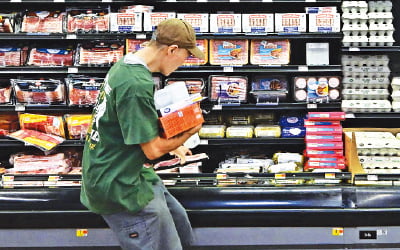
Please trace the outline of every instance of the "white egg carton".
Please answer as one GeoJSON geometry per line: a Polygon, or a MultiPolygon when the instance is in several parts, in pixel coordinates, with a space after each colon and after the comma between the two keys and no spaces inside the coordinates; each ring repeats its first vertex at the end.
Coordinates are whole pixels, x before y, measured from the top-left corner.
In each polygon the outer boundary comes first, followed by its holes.
{"type": "Polygon", "coordinates": [[[392,107],[392,106],[389,100],[342,100],[342,104],[341,105],[342,111],[347,112],[390,112],[392,107]]]}
{"type": "Polygon", "coordinates": [[[369,1],[368,4],[368,11],[371,12],[391,12],[393,6],[392,1],[388,0],[384,1],[369,1]]]}
{"type": "Polygon", "coordinates": [[[345,66],[365,66],[369,67],[380,66],[388,66],[389,64],[390,59],[389,59],[388,55],[342,55],[341,59],[342,61],[342,65],[345,66]]]}
{"type": "Polygon", "coordinates": [[[389,92],[388,89],[343,89],[342,92],[342,98],[346,100],[387,100],[389,96],[389,92]]]}
{"type": "Polygon", "coordinates": [[[393,24],[370,24],[369,26],[369,30],[368,32],[370,36],[393,36],[394,28],[393,24]]]}
{"type": "Polygon", "coordinates": [[[389,78],[360,78],[344,77],[342,81],[342,88],[347,89],[361,89],[365,88],[374,89],[386,89],[388,88],[390,83],[389,78]]]}
{"type": "Polygon", "coordinates": [[[400,102],[400,90],[393,90],[392,94],[391,96],[393,101],[396,102],[400,102]]]}
{"type": "Polygon", "coordinates": [[[391,46],[393,45],[395,41],[392,36],[370,36],[369,39],[369,45],[372,46],[391,46]]]}
{"type": "Polygon", "coordinates": [[[343,66],[343,71],[349,72],[362,73],[390,73],[391,71],[389,67],[387,66],[343,66]]]}
{"type": "Polygon", "coordinates": [[[400,89],[400,77],[393,77],[391,82],[391,86],[393,91],[399,91],[400,89]]]}
{"type": "MultiPolygon", "coordinates": [[[[374,169],[364,168],[365,173],[370,174],[398,174],[400,173],[400,169],[386,169],[378,168],[374,169]]],[[[388,185],[393,185],[393,182],[391,181],[387,181],[389,182],[388,185]]],[[[383,183],[381,182],[379,182],[376,184],[383,185],[383,183]]]]}
{"type": "Polygon", "coordinates": [[[343,1],[342,4],[341,8],[344,14],[345,13],[364,13],[364,14],[368,12],[368,5],[366,1],[343,1]]]}
{"type": "Polygon", "coordinates": [[[393,101],[392,103],[392,107],[394,112],[400,112],[400,102],[398,101],[393,101]]]}
{"type": "Polygon", "coordinates": [[[368,14],[354,13],[343,13],[342,16],[342,21],[344,25],[354,25],[358,24],[362,25],[366,25],[368,20],[369,20],[368,14]]]}
{"type": "Polygon", "coordinates": [[[371,12],[373,13],[368,13],[369,24],[374,24],[372,23],[381,24],[392,24],[393,20],[393,16],[392,12],[371,12]]]}
{"type": "Polygon", "coordinates": [[[343,46],[348,47],[367,46],[368,46],[368,42],[369,42],[368,38],[365,34],[365,36],[344,36],[342,41],[343,45],[343,46]]]}
{"type": "Polygon", "coordinates": [[[371,131],[366,132],[354,132],[356,140],[362,140],[366,138],[369,139],[393,139],[397,138],[390,132],[378,131],[377,132],[373,131],[371,131]]]}
{"type": "Polygon", "coordinates": [[[373,156],[400,156],[400,149],[394,148],[357,148],[358,155],[373,156]]]}
{"type": "Polygon", "coordinates": [[[364,36],[368,35],[369,28],[367,24],[346,24],[342,26],[342,31],[344,35],[345,36],[364,36]]]}
{"type": "Polygon", "coordinates": [[[366,73],[360,72],[351,72],[343,71],[343,75],[344,77],[355,78],[389,78],[390,74],[390,72],[370,72],[366,73]]]}

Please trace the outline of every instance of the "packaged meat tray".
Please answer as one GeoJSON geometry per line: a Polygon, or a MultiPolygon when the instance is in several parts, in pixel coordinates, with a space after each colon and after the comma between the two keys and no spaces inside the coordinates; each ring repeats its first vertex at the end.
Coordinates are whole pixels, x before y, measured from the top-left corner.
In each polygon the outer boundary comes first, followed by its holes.
{"type": "Polygon", "coordinates": [[[196,94],[201,93],[199,94],[204,94],[205,83],[203,79],[201,78],[167,78],[165,81],[165,85],[168,85],[173,84],[179,82],[184,82],[188,90],[189,94],[196,94]]]}
{"type": "Polygon", "coordinates": [[[225,132],[226,126],[224,125],[203,125],[199,132],[199,136],[202,138],[224,138],[225,136],[225,132]]]}
{"type": "Polygon", "coordinates": [[[124,33],[128,33],[142,31],[142,13],[136,12],[134,13],[111,13],[110,16],[110,31],[113,32],[124,33]]]}
{"type": "Polygon", "coordinates": [[[145,47],[149,40],[141,39],[126,39],[126,53],[134,53],[139,50],[145,47]]]}
{"type": "Polygon", "coordinates": [[[38,66],[72,66],[73,64],[73,57],[74,51],[69,49],[47,48],[32,48],[29,53],[29,57],[27,63],[27,65],[38,66]]]}
{"type": "Polygon", "coordinates": [[[180,19],[184,20],[190,24],[191,24],[196,33],[208,33],[209,31],[209,14],[207,13],[178,13],[177,16],[178,19],[180,19]]]}
{"type": "Polygon", "coordinates": [[[92,116],[91,114],[66,114],[64,117],[67,125],[68,137],[68,139],[76,139],[83,140],[86,136],[89,126],[91,122],[92,116]]]}
{"type": "Polygon", "coordinates": [[[12,102],[11,97],[12,87],[9,79],[4,78],[0,78],[0,104],[11,104],[12,102]]]}
{"type": "Polygon", "coordinates": [[[66,13],[58,10],[54,11],[29,11],[24,14],[21,27],[21,32],[34,33],[63,33],[64,24],[66,13]]]}
{"type": "Polygon", "coordinates": [[[4,67],[5,66],[22,66],[25,64],[27,57],[27,52],[28,48],[27,47],[21,48],[15,47],[9,46],[11,47],[5,46],[0,46],[0,66],[4,67]]]}
{"type": "Polygon", "coordinates": [[[196,46],[202,51],[204,55],[204,59],[200,59],[192,56],[190,56],[184,60],[183,66],[194,66],[203,65],[207,63],[208,61],[208,40],[206,39],[200,39],[196,40],[196,46]]]}
{"type": "Polygon", "coordinates": [[[75,66],[109,66],[115,63],[124,56],[124,46],[122,42],[118,41],[110,41],[90,41],[78,44],[75,61],[75,66]]]}
{"type": "Polygon", "coordinates": [[[289,64],[290,60],[290,43],[287,39],[285,40],[251,40],[250,47],[250,63],[256,65],[284,65],[289,64]]]}
{"type": "Polygon", "coordinates": [[[67,33],[89,33],[108,32],[110,31],[109,26],[109,8],[105,7],[104,8],[100,7],[88,8],[82,9],[84,8],[78,8],[72,7],[67,9],[67,33]]]}
{"type": "Polygon", "coordinates": [[[308,15],[309,21],[309,32],[340,32],[341,21],[339,13],[321,13],[317,14],[310,14],[308,15]]]}
{"type": "Polygon", "coordinates": [[[307,28],[307,26],[306,13],[275,13],[275,32],[283,32],[288,33],[295,32],[293,33],[302,32],[306,32],[307,28]]]}
{"type": "Polygon", "coordinates": [[[327,76],[313,77],[295,77],[293,81],[294,81],[294,89],[293,93],[295,101],[300,102],[308,102],[312,103],[325,102],[330,102],[339,101],[341,98],[341,94],[340,89],[341,85],[340,81],[340,77],[334,76],[327,76]]]}
{"type": "Polygon", "coordinates": [[[238,103],[247,101],[247,88],[248,82],[247,77],[243,76],[219,76],[211,75],[209,78],[209,88],[210,86],[209,95],[211,101],[226,102],[238,102],[238,103]]]}
{"type": "Polygon", "coordinates": [[[78,106],[92,106],[96,103],[98,95],[99,95],[101,86],[104,81],[104,78],[93,77],[83,76],[72,76],[65,79],[67,87],[68,95],[68,105],[73,106],[77,105],[78,106]]]}
{"type": "Polygon", "coordinates": [[[0,13],[0,33],[12,33],[16,32],[15,27],[15,14],[13,13],[0,13]]]}
{"type": "Polygon", "coordinates": [[[154,31],[157,25],[164,20],[171,18],[175,18],[176,17],[176,13],[174,12],[147,12],[143,14],[143,30],[146,31],[154,31]]]}
{"type": "Polygon", "coordinates": [[[64,141],[65,139],[61,137],[54,135],[48,134],[34,130],[22,129],[20,130],[19,130],[9,134],[8,137],[21,141],[29,145],[35,146],[36,147],[44,151],[49,151],[53,149],[64,141]]]}
{"type": "Polygon", "coordinates": [[[8,114],[9,113],[2,113],[4,114],[0,114],[0,138],[1,138],[9,134],[9,133],[17,131],[19,128],[19,123],[18,116],[16,113],[12,113],[8,114]]]}
{"type": "Polygon", "coordinates": [[[251,14],[242,14],[242,31],[246,33],[263,33],[274,32],[274,14],[258,13],[255,13],[251,14]]]}
{"type": "Polygon", "coordinates": [[[210,32],[215,33],[232,33],[241,32],[242,25],[241,22],[241,14],[210,14],[210,32]]]}
{"type": "Polygon", "coordinates": [[[16,100],[17,103],[32,104],[65,104],[65,87],[63,83],[59,80],[32,80],[14,79],[10,79],[13,86],[16,100]]]}
{"type": "Polygon", "coordinates": [[[210,56],[209,60],[211,65],[243,65],[248,64],[248,40],[217,40],[211,39],[209,44],[210,48],[210,56]]]}
{"type": "Polygon", "coordinates": [[[279,138],[281,135],[281,127],[277,125],[268,125],[258,124],[254,129],[254,131],[255,137],[270,138],[279,138]]]}
{"type": "Polygon", "coordinates": [[[53,154],[45,156],[39,155],[31,155],[25,154],[15,155],[13,158],[13,167],[9,173],[18,174],[67,174],[70,169],[69,161],[62,152],[61,153],[53,154]]]}
{"type": "Polygon", "coordinates": [[[287,90],[287,81],[286,77],[280,76],[260,75],[254,77],[252,81],[250,94],[253,98],[256,103],[268,103],[272,102],[276,103],[286,101],[288,91],[287,90]]]}
{"type": "Polygon", "coordinates": [[[252,138],[254,134],[254,127],[250,125],[245,125],[239,126],[241,125],[237,125],[235,126],[231,126],[226,129],[226,138],[252,138]]]}
{"type": "Polygon", "coordinates": [[[35,130],[38,131],[43,132],[47,134],[51,134],[59,136],[65,138],[65,134],[64,123],[63,118],[60,116],[44,115],[38,114],[34,114],[24,113],[19,115],[19,120],[21,129],[35,130]]]}

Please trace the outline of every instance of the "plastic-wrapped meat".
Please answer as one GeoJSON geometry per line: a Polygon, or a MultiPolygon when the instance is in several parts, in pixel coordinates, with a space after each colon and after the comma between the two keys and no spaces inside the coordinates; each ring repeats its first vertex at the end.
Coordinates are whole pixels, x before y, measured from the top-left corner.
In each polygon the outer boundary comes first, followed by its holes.
{"type": "Polygon", "coordinates": [[[0,104],[6,104],[11,102],[11,93],[12,87],[10,82],[9,79],[3,78],[5,79],[0,79],[0,104]]]}
{"type": "Polygon", "coordinates": [[[105,78],[89,77],[73,77],[65,79],[67,85],[68,91],[69,106],[75,105],[84,106],[88,105],[91,106],[95,104],[98,96],[100,92],[101,85],[105,78]]]}
{"type": "Polygon", "coordinates": [[[211,101],[217,101],[228,102],[232,101],[243,102],[247,101],[247,78],[243,76],[210,76],[209,83],[210,81],[210,97],[211,101]]]}
{"type": "Polygon", "coordinates": [[[73,64],[73,50],[63,49],[38,48],[32,48],[30,51],[28,60],[27,65],[42,66],[72,66],[73,64]]]}
{"type": "Polygon", "coordinates": [[[61,116],[52,116],[48,115],[34,114],[25,113],[20,115],[19,117],[21,129],[30,129],[39,131],[60,136],[65,138],[64,124],[63,119],[61,116]]]}
{"type": "Polygon", "coordinates": [[[0,66],[22,66],[26,60],[27,52],[27,48],[6,47],[5,47],[0,47],[0,66]]]}
{"type": "Polygon", "coordinates": [[[65,116],[65,120],[67,124],[68,134],[68,138],[71,139],[84,139],[88,130],[89,126],[91,122],[92,116],[91,114],[81,114],[83,115],[77,114],[66,114],[65,116]]]}
{"type": "Polygon", "coordinates": [[[14,25],[14,14],[2,13],[0,13],[0,33],[13,33],[14,31],[13,27],[14,25]]]}
{"type": "Polygon", "coordinates": [[[65,88],[63,83],[59,80],[31,80],[11,79],[14,89],[17,103],[38,104],[56,104],[65,103],[65,88]]]}
{"type": "Polygon", "coordinates": [[[105,8],[104,9],[100,8],[93,8],[91,9],[70,9],[66,11],[68,12],[67,19],[67,32],[71,33],[80,32],[84,33],[97,32],[109,32],[109,10],[105,8]]]}
{"type": "Polygon", "coordinates": [[[134,39],[126,39],[126,43],[127,53],[133,53],[145,47],[149,41],[150,40],[134,39]]]}
{"type": "Polygon", "coordinates": [[[12,161],[14,166],[12,170],[13,173],[27,174],[66,174],[70,171],[70,167],[69,160],[65,157],[63,153],[59,153],[51,155],[46,156],[36,155],[18,155],[14,156],[12,161]]]}
{"type": "Polygon", "coordinates": [[[101,66],[106,65],[111,65],[117,62],[121,58],[123,57],[124,53],[124,46],[117,41],[114,42],[110,41],[94,41],[78,45],[78,57],[76,61],[76,66],[83,65],[97,65],[101,66]]]}
{"type": "Polygon", "coordinates": [[[31,33],[63,33],[63,22],[65,17],[65,13],[60,11],[52,11],[54,12],[46,11],[38,11],[36,12],[28,12],[24,17],[22,23],[21,31],[31,33]]]}
{"type": "Polygon", "coordinates": [[[211,65],[243,65],[248,63],[248,40],[229,40],[211,39],[209,44],[210,50],[210,58],[209,60],[211,65]]]}
{"type": "Polygon", "coordinates": [[[53,149],[64,141],[65,139],[61,137],[41,132],[34,130],[23,129],[19,130],[9,134],[8,137],[21,141],[29,145],[35,146],[36,147],[44,151],[49,151],[53,149]]]}
{"type": "MultiPolygon", "coordinates": [[[[162,168],[175,166],[179,164],[180,164],[180,159],[178,158],[174,158],[172,159],[163,161],[156,163],[153,167],[155,168],[153,169],[162,168]]],[[[203,160],[208,159],[208,155],[204,153],[198,153],[200,154],[190,155],[186,156],[186,162],[192,162],[199,161],[203,160]]]]}
{"type": "Polygon", "coordinates": [[[0,114],[0,137],[3,137],[7,135],[11,132],[13,132],[19,129],[19,123],[18,116],[16,113],[12,113],[10,114],[0,114]]]}

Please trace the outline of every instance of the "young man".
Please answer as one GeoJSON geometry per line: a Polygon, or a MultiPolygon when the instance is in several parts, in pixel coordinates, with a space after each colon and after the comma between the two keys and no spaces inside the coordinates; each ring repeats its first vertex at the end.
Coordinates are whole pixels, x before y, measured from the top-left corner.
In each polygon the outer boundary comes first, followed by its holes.
{"type": "Polygon", "coordinates": [[[170,139],[166,139],[159,136],[158,116],[154,104],[154,85],[151,72],[159,72],[167,76],[179,67],[189,55],[203,59],[203,54],[196,46],[196,35],[190,24],[178,19],[169,19],[159,24],[148,45],[134,54],[128,54],[111,68],[106,77],[97,103],[93,112],[92,125],[88,132],[84,149],[81,197],[81,202],[92,212],[101,214],[110,227],[115,233],[123,249],[136,250],[158,249],[169,250],[182,249],[182,246],[189,245],[192,240],[192,229],[185,210],[177,200],[170,194],[152,168],[143,166],[148,159],[153,160],[169,152],[179,157],[183,164],[186,154],[192,154],[189,150],[181,145],[192,135],[200,129],[201,124],[170,139]]]}

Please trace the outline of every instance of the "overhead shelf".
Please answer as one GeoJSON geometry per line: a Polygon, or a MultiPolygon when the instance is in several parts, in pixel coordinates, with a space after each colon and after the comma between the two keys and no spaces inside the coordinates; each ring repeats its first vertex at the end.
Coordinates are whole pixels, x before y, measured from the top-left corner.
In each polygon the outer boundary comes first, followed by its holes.
{"type": "MultiPolygon", "coordinates": [[[[135,3],[140,4],[144,4],[167,3],[209,3],[247,3],[251,2],[258,3],[289,3],[287,2],[294,3],[340,3],[340,0],[148,0],[146,1],[136,1],[135,3]]],[[[82,1],[74,0],[4,0],[13,3],[76,3],[128,3],[132,4],[132,0],[80,0],[82,1]]]]}
{"type": "Polygon", "coordinates": [[[205,103],[201,105],[203,105],[205,109],[218,110],[224,111],[225,110],[240,110],[244,111],[259,110],[276,110],[278,109],[283,111],[294,110],[312,110],[316,109],[321,110],[341,110],[340,103],[282,103],[248,104],[241,104],[237,103],[229,104],[230,103],[224,104],[223,103],[219,104],[205,103]]]}
{"type": "Polygon", "coordinates": [[[246,139],[230,138],[220,138],[218,139],[201,139],[200,141],[200,145],[238,145],[236,144],[245,145],[270,145],[283,144],[287,145],[291,144],[296,145],[304,145],[304,138],[250,138],[246,139]]]}
{"type": "Polygon", "coordinates": [[[91,113],[93,108],[92,107],[82,106],[67,106],[66,104],[60,105],[27,105],[18,104],[14,105],[0,105],[0,112],[24,111],[43,112],[64,112],[69,113],[67,112],[77,113],[75,112],[91,113]]]}

